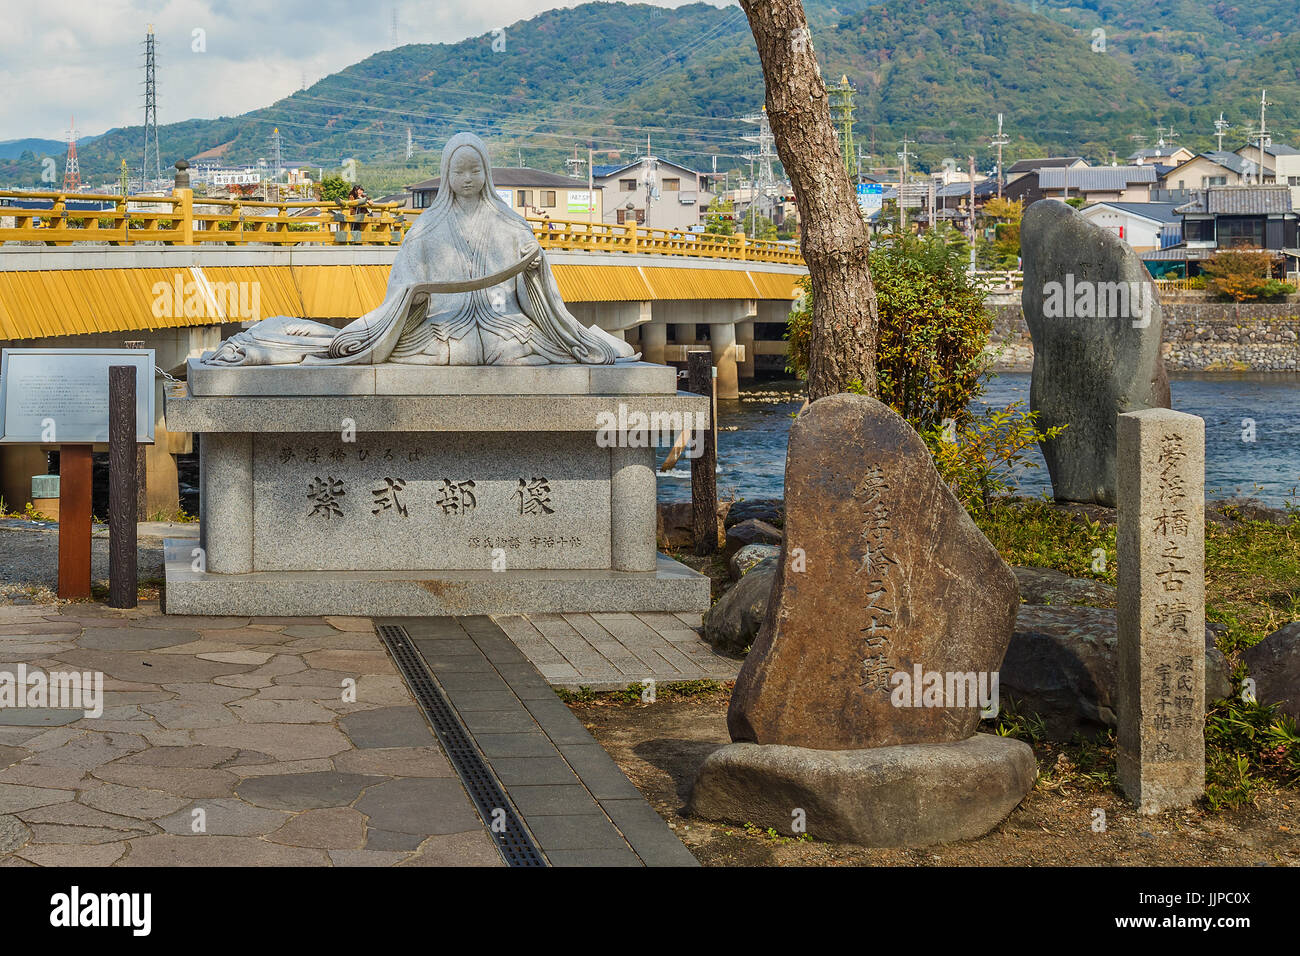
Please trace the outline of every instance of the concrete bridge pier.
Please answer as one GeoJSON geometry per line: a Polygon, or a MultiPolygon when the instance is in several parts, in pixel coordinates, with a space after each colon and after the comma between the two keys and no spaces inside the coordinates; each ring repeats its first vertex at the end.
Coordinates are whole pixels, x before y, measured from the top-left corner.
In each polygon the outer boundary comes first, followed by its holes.
{"type": "Polygon", "coordinates": [[[742,321],[736,323],[736,343],[743,349],[744,358],[738,361],[738,378],[742,381],[752,380],[755,376],[755,355],[754,351],[755,321],[742,321]]]}
{"type": "Polygon", "coordinates": [[[652,321],[639,326],[641,349],[644,361],[660,364],[666,364],[667,324],[652,321]]]}

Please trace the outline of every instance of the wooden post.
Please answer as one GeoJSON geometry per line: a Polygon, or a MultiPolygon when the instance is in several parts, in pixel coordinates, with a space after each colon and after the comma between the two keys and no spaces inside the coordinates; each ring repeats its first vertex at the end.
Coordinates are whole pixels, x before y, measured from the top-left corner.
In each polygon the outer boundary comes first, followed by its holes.
{"type": "Polygon", "coordinates": [[[109,370],[109,442],[110,488],[109,516],[110,530],[110,569],[109,606],[116,608],[134,608],[137,603],[137,513],[136,462],[137,434],[136,407],[136,370],[134,366],[111,366],[109,370]]]}
{"type": "Polygon", "coordinates": [[[704,436],[696,436],[695,440],[703,443],[700,454],[691,459],[691,474],[695,555],[704,556],[716,553],[718,532],[716,473],[716,406],[712,405],[713,383],[712,357],[710,351],[688,352],[688,391],[711,397],[710,425],[704,436]]]}
{"type": "Polygon", "coordinates": [[[62,445],[60,449],[60,511],[58,553],[58,597],[63,599],[88,598],[91,593],[91,573],[92,445],[62,445]]]}

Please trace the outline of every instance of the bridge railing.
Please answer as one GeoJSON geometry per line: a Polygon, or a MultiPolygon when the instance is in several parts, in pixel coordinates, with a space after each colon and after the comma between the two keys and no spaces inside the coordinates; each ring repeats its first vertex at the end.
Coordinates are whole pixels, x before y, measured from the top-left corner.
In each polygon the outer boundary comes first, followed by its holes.
{"type": "MultiPolygon", "coordinates": [[[[0,191],[0,242],[32,242],[59,247],[87,241],[121,246],[153,241],[170,245],[329,244],[398,245],[422,210],[399,209],[397,203],[278,201],[194,197],[189,189],[178,189],[166,196],[0,191]],[[98,203],[105,209],[69,208],[69,203],[98,203]],[[39,202],[42,209],[15,205],[16,201],[39,202]]],[[[531,217],[527,218],[543,248],[690,257],[803,265],[802,256],[794,243],[639,226],[635,223],[619,224],[531,217]]]]}

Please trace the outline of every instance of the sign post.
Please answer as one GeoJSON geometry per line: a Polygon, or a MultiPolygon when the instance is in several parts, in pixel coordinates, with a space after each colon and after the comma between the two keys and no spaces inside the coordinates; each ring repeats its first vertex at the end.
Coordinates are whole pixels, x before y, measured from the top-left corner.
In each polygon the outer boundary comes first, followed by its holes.
{"type": "MultiPolygon", "coordinates": [[[[109,442],[109,367],[132,366],[134,374],[134,402],[135,442],[154,442],[154,350],[70,349],[0,349],[0,443],[58,445],[60,454],[60,511],[58,561],[58,597],[63,598],[87,598],[91,592],[91,510],[93,446],[109,442]]],[[[131,448],[132,472],[135,456],[131,448]]]]}

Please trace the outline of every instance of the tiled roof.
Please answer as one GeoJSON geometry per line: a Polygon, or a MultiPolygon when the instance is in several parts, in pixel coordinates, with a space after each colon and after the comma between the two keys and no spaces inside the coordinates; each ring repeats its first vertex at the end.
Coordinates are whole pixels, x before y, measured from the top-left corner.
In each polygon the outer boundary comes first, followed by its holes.
{"type": "Polygon", "coordinates": [[[1287,186],[1221,186],[1198,192],[1196,198],[1176,210],[1179,214],[1224,215],[1262,215],[1292,212],[1291,192],[1287,186]]]}
{"type": "Polygon", "coordinates": [[[1257,164],[1246,160],[1242,157],[1235,153],[1224,151],[1210,151],[1200,155],[1230,170],[1239,175],[1244,175],[1249,167],[1252,173],[1257,164]]]}
{"type": "Polygon", "coordinates": [[[1082,157],[1074,156],[1072,157],[1047,157],[1021,160],[1015,163],[1006,170],[1006,174],[1013,174],[1027,172],[1040,169],[1061,168],[1070,166],[1083,161],[1082,157]]]}
{"type": "Polygon", "coordinates": [[[1178,204],[1153,202],[1143,203],[1115,202],[1103,202],[1089,208],[1106,207],[1161,223],[1177,223],[1180,218],[1177,212],[1178,204]]]}
{"type": "Polygon", "coordinates": [[[1151,166],[1117,166],[1080,169],[1044,169],[1039,172],[1039,187],[1044,190],[1068,188],[1085,192],[1121,190],[1132,184],[1153,183],[1157,181],[1157,170],[1151,166]]]}

